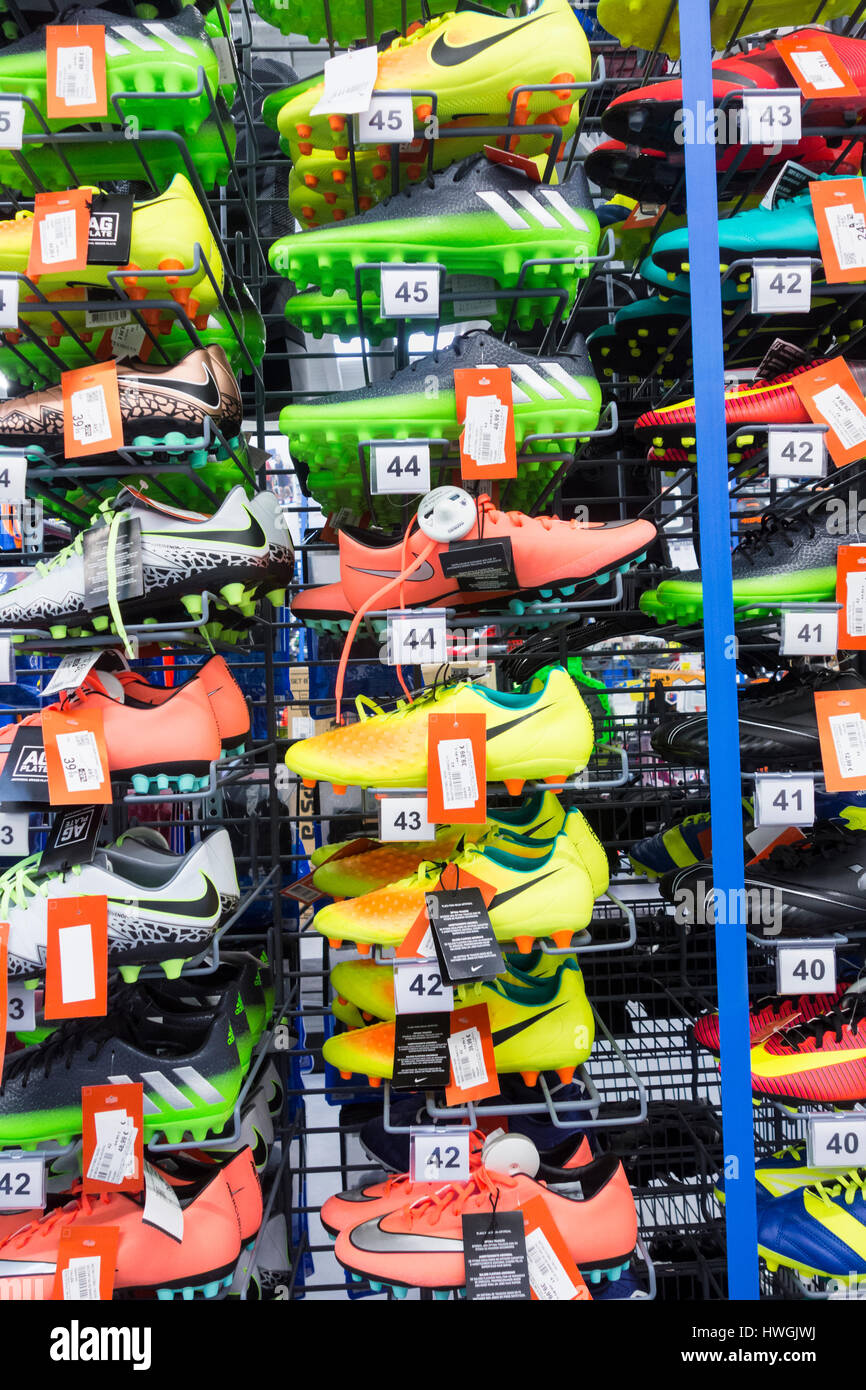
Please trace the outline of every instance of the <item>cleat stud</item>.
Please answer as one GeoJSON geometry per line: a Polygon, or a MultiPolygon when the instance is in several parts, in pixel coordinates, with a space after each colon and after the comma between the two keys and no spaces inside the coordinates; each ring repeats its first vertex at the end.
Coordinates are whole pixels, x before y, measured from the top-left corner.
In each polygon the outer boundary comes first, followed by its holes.
{"type": "Polygon", "coordinates": [[[520,1075],[525,1085],[533,1087],[537,1084],[539,1073],[536,1071],[521,1071],[520,1075]]]}
{"type": "Polygon", "coordinates": [[[160,963],[167,979],[171,980],[175,980],[179,978],[185,962],[183,958],[167,960],[160,963]]]}
{"type": "Polygon", "coordinates": [[[535,938],[530,936],[521,936],[513,938],[519,954],[529,954],[533,951],[535,944],[535,938]]]}

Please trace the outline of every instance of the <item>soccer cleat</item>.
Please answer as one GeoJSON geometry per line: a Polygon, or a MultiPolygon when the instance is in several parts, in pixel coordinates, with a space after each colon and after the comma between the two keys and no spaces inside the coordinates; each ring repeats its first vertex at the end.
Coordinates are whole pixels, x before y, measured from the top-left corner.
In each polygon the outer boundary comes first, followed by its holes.
{"type": "MultiPolygon", "coordinates": [[[[651,52],[659,50],[673,58],[680,57],[680,27],[678,10],[670,7],[669,0],[598,0],[597,23],[621,41],[623,47],[645,49],[651,52]]],[[[714,49],[720,50],[739,37],[743,28],[754,34],[784,24],[788,25],[807,24],[816,17],[814,0],[790,0],[781,8],[778,0],[754,0],[746,13],[741,0],[718,0],[711,12],[711,30],[714,49]]],[[[850,13],[851,0],[824,0],[818,13],[822,24],[850,13]]]]}
{"type": "MultiPolygon", "coordinates": [[[[766,767],[821,767],[821,760],[814,695],[816,691],[854,691],[866,688],[866,681],[856,673],[811,667],[792,673],[779,682],[759,682],[743,691],[739,698],[739,730],[742,767],[750,771],[766,767]]],[[[686,714],[663,720],[652,733],[652,749],[665,760],[697,767],[708,767],[708,723],[706,714],[686,714]]]]}
{"type": "MultiPolygon", "coordinates": [[[[445,288],[461,294],[459,299],[440,300],[438,317],[427,321],[413,314],[413,325],[416,330],[434,332],[434,325],[488,324],[492,332],[498,335],[514,329],[528,333],[538,325],[546,325],[552,321],[562,300],[556,295],[511,299],[505,298],[495,278],[481,276],[457,276],[446,278],[445,288]],[[421,329],[425,321],[429,329],[421,329]]],[[[394,322],[379,317],[380,295],[378,290],[362,291],[363,334],[355,296],[339,289],[329,296],[313,289],[292,296],[286,301],[285,314],[288,322],[317,339],[330,332],[346,343],[362,335],[373,346],[379,346],[394,333],[394,322]]],[[[565,314],[572,306],[577,280],[571,286],[565,314]]]]}
{"type": "MultiPolygon", "coordinates": [[[[37,294],[21,293],[19,320],[50,343],[72,326],[86,342],[96,325],[91,318],[110,303],[116,312],[118,295],[124,292],[140,308],[145,322],[157,332],[169,332],[177,317],[171,311],[147,308],[147,299],[173,299],[197,323],[206,324],[208,316],[220,306],[217,291],[224,287],[224,266],[205,211],[187,178],[178,173],[164,192],[133,206],[130,255],[127,263],[87,265],[77,270],[47,271],[31,278],[43,297],[63,303],[81,302],[81,309],[61,310],[62,322],[47,311],[28,311],[27,304],[39,302],[37,294]],[[161,273],[139,277],[137,272],[145,270],[161,273]],[[115,288],[108,276],[116,273],[115,288]],[[217,289],[207,273],[209,268],[217,289]]],[[[0,222],[0,271],[26,274],[31,250],[34,220],[31,212],[20,212],[14,219],[0,222]]]]}
{"type": "MultiPolygon", "coordinates": [[[[538,980],[534,985],[510,983],[504,978],[481,984],[458,987],[460,1008],[487,1004],[497,1073],[520,1073],[528,1085],[535,1085],[539,1072],[556,1070],[563,1081],[571,1081],[574,1069],[588,1059],[594,1039],[594,1018],[585,994],[582,974],[575,958],[566,957],[551,976],[538,980]]],[[[345,1076],[364,1075],[373,1081],[392,1078],[396,1024],[391,1020],[339,1033],[325,1040],[323,1058],[345,1076]]]]}
{"type": "MultiPolygon", "coordinates": [[[[99,9],[78,9],[68,24],[105,27],[107,116],[96,118],[100,125],[121,126],[135,117],[139,129],[178,130],[192,136],[213,110],[212,99],[220,92],[230,108],[234,99],[234,82],[219,82],[219,64],[202,16],[189,4],[177,16],[153,23],[99,9]]],[[[0,93],[26,96],[24,132],[30,135],[81,127],[81,115],[46,117],[47,75],[45,29],[41,29],[0,51],[0,93]]]]}
{"type": "MultiPolygon", "coordinates": [[[[466,846],[449,862],[496,890],[487,910],[497,941],[517,943],[518,951],[527,952],[538,937],[552,937],[560,947],[570,945],[572,934],[584,930],[591,920],[594,900],[592,881],[568,835],[562,832],[552,841],[540,841],[537,854],[515,855],[506,839],[466,846]]],[[[444,865],[424,861],[413,875],[362,897],[326,905],[314,916],[313,927],[333,943],[352,941],[362,949],[375,945],[386,947],[399,946],[425,906],[425,893],[434,891],[441,878],[444,865]]]]}
{"type": "MultiPolygon", "coordinates": [[[[575,277],[585,277],[598,248],[599,227],[586,181],[579,164],[564,182],[555,186],[534,182],[517,171],[491,163],[485,156],[474,156],[340,224],[280,239],[269,250],[270,265],[298,286],[317,285],[326,295],[340,289],[355,297],[357,266],[377,261],[439,262],[449,275],[493,275],[502,288],[574,289],[575,277]],[[569,259],[567,264],[533,266],[533,260],[569,259]]],[[[361,272],[362,285],[369,288],[379,271],[361,272]]]]}
{"type": "Polygon", "coordinates": [[[262,492],[249,499],[241,486],[234,489],[213,515],[182,511],[152,501],[144,494],[128,489],[119,493],[112,508],[104,503],[92,525],[106,531],[110,556],[123,521],[140,521],[144,592],[138,599],[118,600],[116,573],[108,566],[109,593],[106,602],[94,603],[85,592],[83,535],[46,562],[39,562],[23,579],[0,595],[0,629],[49,630],[52,637],[66,637],[69,628],[104,631],[112,622],[116,631],[125,638],[125,625],[154,617],[170,604],[200,618],[203,590],[218,596],[217,601],[239,606],[264,594],[283,603],[285,586],[293,572],[293,551],[284,514],[274,493],[262,492]]]}
{"type": "Polygon", "coordinates": [[[614,1155],[606,1155],[581,1169],[579,1188],[561,1193],[520,1173],[513,1177],[478,1166],[465,1184],[441,1184],[439,1190],[379,1216],[370,1216],[362,1201],[356,1222],[338,1231],[335,1256],[346,1269],[369,1280],[374,1291],[388,1284],[399,1298],[409,1285],[439,1291],[465,1287],[462,1227],[463,1214],[486,1216],[521,1209],[532,1197],[541,1197],[578,1268],[591,1285],[600,1282],[603,1276],[614,1281],[628,1267],[637,1237],[637,1220],[634,1202],[623,1167],[614,1155]]]}
{"type": "Polygon", "coordinates": [[[837,1174],[815,1174],[810,1184],[760,1204],[758,1215],[758,1249],[771,1273],[781,1266],[792,1269],[806,1279],[832,1279],[845,1286],[861,1286],[866,1275],[866,1169],[860,1168],[837,1174]]]}
{"type": "Polygon", "coordinates": [[[407,535],[390,536],[346,525],[339,530],[340,582],[302,591],[292,601],[292,615],[306,626],[346,627],[366,601],[377,598],[375,609],[383,611],[391,606],[482,610],[508,608],[519,615],[550,611],[553,594],[569,600],[579,583],[591,579],[603,582],[643,559],[657,532],[650,521],[595,523],[500,511],[483,492],[476,500],[477,518],[464,540],[501,541],[510,551],[517,585],[516,589],[465,590],[443,569],[443,556],[454,555],[447,543],[430,544],[429,538],[417,527],[407,535]],[[404,572],[422,553],[427,556],[404,580],[404,572]]]}
{"type": "MultiPolygon", "coordinates": [[[[314,43],[331,42],[341,46],[348,46],[357,40],[365,39],[374,44],[379,36],[395,30],[401,31],[405,22],[409,29],[416,27],[426,16],[427,10],[420,0],[375,0],[372,4],[363,0],[342,0],[338,6],[329,5],[326,0],[288,0],[288,4],[276,0],[255,0],[255,8],[260,17],[285,34],[303,35],[314,43]]],[[[490,0],[485,8],[492,11],[508,8],[508,0],[490,0]]]]}
{"type": "Polygon", "coordinates": [[[864,981],[860,980],[848,988],[836,1005],[825,1013],[774,1033],[751,1050],[752,1089],[755,1096],[800,1104],[818,1103],[841,1104],[866,1100],[866,1028],[861,1028],[864,1018],[864,981]]]}
{"type": "Polygon", "coordinates": [[[265,955],[258,958],[249,952],[225,952],[221,954],[220,966],[207,974],[182,977],[175,981],[148,980],[145,984],[150,1005],[162,1011],[164,1017],[176,1026],[183,1021],[194,1029],[198,1028],[200,1018],[209,1011],[229,1017],[242,1069],[247,1070],[254,1050],[261,1038],[273,1011],[275,997],[273,975],[265,955]]]}
{"type": "MultiPolygon", "coordinates": [[[[343,507],[364,503],[365,493],[358,467],[358,444],[364,439],[441,438],[456,442],[462,429],[457,420],[453,376],[455,368],[508,366],[512,374],[514,437],[519,451],[528,435],[584,434],[597,428],[601,402],[600,391],[579,333],[557,357],[538,358],[514,349],[483,332],[477,331],[456,338],[449,347],[421,358],[371,386],[320,397],[314,401],[289,405],[280,412],[280,429],[289,439],[292,456],[308,468],[308,490],[327,510],[333,501],[343,507]]],[[[538,474],[527,461],[509,490],[509,505],[519,506],[521,491],[539,489],[538,474]]],[[[562,441],[541,438],[526,447],[530,455],[562,451],[562,441]]]]}
{"type": "Polygon", "coordinates": [[[431,688],[410,703],[402,702],[392,711],[368,714],[369,699],[359,706],[360,722],[336,727],[292,744],[285,756],[286,765],[306,782],[326,781],[337,787],[353,786],[414,788],[427,786],[427,721],[430,714],[482,712],[486,720],[486,775],[489,782],[504,781],[514,796],[521,792],[526,779],[565,780],[587,765],[593,746],[593,724],[578,690],[562,668],[552,668],[542,687],[533,693],[501,692],[468,681],[431,688]]]}
{"type": "MultiPolygon", "coordinates": [[[[710,812],[701,812],[686,817],[635,843],[629,853],[629,860],[634,872],[655,880],[673,870],[706,861],[711,852],[710,812]]],[[[743,798],[744,832],[752,829],[753,804],[751,798],[743,798]]]]}
{"type": "Polygon", "coordinates": [[[250,1150],[245,1147],[231,1163],[195,1182],[174,1183],[169,1173],[156,1169],[157,1177],[171,1185],[183,1214],[181,1235],[170,1234],[145,1219],[145,1207],[141,1195],[114,1191],[80,1196],[19,1229],[0,1244],[0,1300],[50,1300],[65,1230],[116,1228],[119,1234],[113,1289],[131,1296],[154,1296],[159,1300],[215,1298],[230,1285],[242,1245],[253,1239],[263,1219],[261,1189],[250,1150]]]}
{"type": "MultiPolygon", "coordinates": [[[[766,996],[749,1005],[749,1024],[751,1045],[756,1046],[780,1030],[815,1017],[832,1009],[848,990],[848,982],[843,982],[832,995],[766,996]]],[[[715,1012],[708,1012],[697,1019],[692,1030],[696,1043],[718,1057],[720,1053],[719,1014],[715,1012]]]]}
{"type": "MultiPolygon", "coordinates": [[[[528,17],[502,18],[477,8],[435,16],[380,52],[374,91],[418,91],[422,97],[413,101],[415,118],[422,130],[435,112],[441,130],[447,131],[457,124],[508,125],[513,99],[517,95],[512,125],[565,126],[580,95],[573,84],[589,82],[592,60],[584,32],[566,0],[542,0],[528,17]],[[548,85],[552,90],[528,91],[525,87],[548,85]]],[[[321,150],[347,147],[348,116],[313,112],[324,92],[322,78],[312,83],[303,82],[294,96],[291,87],[277,119],[281,135],[304,154],[308,146],[321,150]]]]}
{"type": "Polygon", "coordinates": [[[228,831],[219,830],[200,841],[185,855],[139,853],[135,839],[128,841],[116,863],[112,846],[97,850],[91,863],[81,864],[64,873],[40,871],[40,854],[28,857],[0,877],[0,913],[9,925],[8,970],[10,977],[35,981],[43,976],[47,954],[47,902],[89,895],[103,895],[107,898],[109,967],[120,967],[125,978],[135,977],[142,965],[160,964],[168,977],[177,976],[186,960],[205,950],[230,905],[237,905],[239,893],[228,831]]]}
{"type": "MultiPolygon", "coordinates": [[[[138,463],[145,469],[154,452],[187,456],[193,467],[204,465],[212,448],[221,457],[238,444],[243,410],[237,381],[221,348],[212,347],[190,351],[180,362],[166,366],[117,362],[117,374],[124,445],[143,451],[138,463]],[[217,439],[213,429],[220,429],[227,445],[217,439]]],[[[46,462],[56,455],[62,465],[64,449],[64,415],[62,391],[59,384],[25,396],[0,401],[0,449],[22,450],[31,462],[46,462]]],[[[106,454],[88,456],[103,459],[115,456],[114,449],[106,454]]]]}
{"type": "MultiPolygon", "coordinates": [[[[809,1166],[807,1160],[807,1145],[803,1143],[791,1145],[757,1160],[755,1172],[756,1184],[756,1196],[759,1208],[772,1203],[774,1199],[813,1185],[818,1182],[830,1180],[827,1170],[809,1166]]],[[[720,1202],[725,1203],[725,1175],[719,1175],[714,1185],[714,1193],[720,1202]]]]}

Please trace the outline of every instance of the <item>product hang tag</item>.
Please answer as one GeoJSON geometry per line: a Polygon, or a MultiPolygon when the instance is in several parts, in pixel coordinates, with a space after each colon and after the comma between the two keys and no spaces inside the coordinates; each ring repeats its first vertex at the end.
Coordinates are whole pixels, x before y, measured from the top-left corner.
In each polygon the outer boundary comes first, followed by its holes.
{"type": "Polygon", "coordinates": [[[56,814],[40,859],[40,871],[66,872],[76,865],[92,862],[103,821],[105,810],[104,803],[88,806],[75,806],[56,814]]]}
{"type": "Polygon", "coordinates": [[[861,179],[831,179],[810,183],[810,190],[821,255],[827,282],[831,284],[861,281],[866,278],[866,196],[861,179]]]}
{"type": "Polygon", "coordinates": [[[491,1211],[478,1214],[463,1214],[462,1221],[466,1298],[473,1301],[530,1301],[531,1293],[523,1213],[491,1211]]]}
{"type": "Polygon", "coordinates": [[[71,115],[90,118],[108,116],[106,81],[106,36],[104,26],[70,24],[45,27],[47,77],[46,82],[46,113],[49,119],[71,115]]]}
{"type": "Polygon", "coordinates": [[[838,642],[841,650],[866,650],[866,545],[839,546],[837,553],[837,580],[836,597],[841,606],[838,616],[839,622],[838,642]]]}
{"type": "Polygon", "coordinates": [[[104,653],[99,651],[71,653],[63,658],[42,690],[43,699],[62,690],[77,690],[88,673],[104,653]]]}
{"type": "Polygon", "coordinates": [[[143,596],[144,584],[141,545],[141,521],[139,517],[128,517],[121,521],[116,530],[114,555],[111,567],[108,558],[110,527],[100,523],[86,530],[83,537],[83,550],[85,594],[89,604],[95,607],[107,605],[109,600],[108,577],[110,567],[115,578],[115,595],[120,603],[143,596]]]}
{"type": "Polygon", "coordinates": [[[111,332],[110,351],[113,358],[127,360],[139,357],[146,338],[145,328],[136,322],[124,322],[113,327],[111,332]]]}
{"type": "Polygon", "coordinates": [[[826,437],[826,449],[838,468],[866,456],[866,401],[847,363],[840,357],[793,378],[792,384],[807,413],[814,423],[828,426],[826,437]]]}
{"type": "Polygon", "coordinates": [[[104,894],[83,897],[47,900],[47,946],[44,1015],[47,1020],[86,1017],[104,1017],[107,1010],[107,898],[104,894]]]}
{"type": "Polygon", "coordinates": [[[82,1166],[84,1192],[102,1192],[107,1190],[140,1191],[144,1182],[143,1112],[143,1083],[110,1082],[106,1084],[83,1087],[81,1093],[82,1115],[82,1166]]]}
{"type": "Polygon", "coordinates": [[[142,1219],[144,1224],[162,1231],[178,1242],[182,1242],[184,1229],[184,1214],[175,1189],[150,1163],[144,1162],[145,1203],[142,1219]]]}
{"type": "Polygon", "coordinates": [[[64,422],[64,451],[68,459],[116,452],[124,442],[116,362],[110,361],[61,373],[64,422]]]}
{"type": "Polygon", "coordinates": [[[413,1014],[399,1013],[395,1019],[393,1071],[391,1085],[396,1090],[424,1090],[443,1087],[448,1084],[450,1073],[449,1057],[450,1013],[427,1012],[413,1014]]]}
{"type": "Polygon", "coordinates": [[[42,727],[22,724],[16,730],[0,774],[0,804],[29,803],[48,803],[49,799],[47,771],[42,727]]]}
{"type": "Polygon", "coordinates": [[[529,1280],[532,1301],[591,1301],[591,1295],[588,1286],[576,1265],[542,1197],[538,1196],[532,1198],[522,1206],[529,1280]]]}
{"type": "Polygon", "coordinates": [[[112,797],[108,760],[103,729],[103,718],[101,709],[85,709],[74,715],[57,710],[47,709],[43,712],[42,725],[49,796],[51,805],[89,805],[93,803],[110,804],[112,797]]]}
{"type": "Polygon", "coordinates": [[[815,697],[825,788],[830,793],[866,789],[866,691],[853,690],[842,692],[816,691],[815,697]]]}
{"type": "Polygon", "coordinates": [[[89,265],[102,265],[123,266],[129,263],[134,199],[132,195],[111,195],[93,194],[89,216],[87,261],[89,265]]]}
{"type": "Polygon", "coordinates": [[[39,276],[44,273],[83,270],[87,262],[89,207],[90,194],[87,189],[79,188],[56,193],[35,193],[27,275],[38,284],[39,276]]]}
{"type": "Polygon", "coordinates": [[[803,35],[788,35],[774,40],[775,49],[792,74],[806,101],[818,99],[827,95],[857,97],[860,91],[834,47],[832,34],[810,29],[803,35]]]}
{"type": "Polygon", "coordinates": [[[120,1231],[118,1226],[85,1226],[77,1222],[73,1225],[61,1229],[52,1298],[56,1301],[108,1301],[112,1300],[120,1231]]]}
{"type": "Polygon", "coordinates": [[[460,437],[461,475],[465,480],[517,477],[517,457],[513,413],[513,389],[510,369],[506,367],[455,368],[454,376],[457,419],[464,427],[460,437]]]}
{"type": "Polygon", "coordinates": [[[793,161],[787,161],[761,201],[760,206],[772,210],[784,202],[805,192],[815,180],[814,172],[793,161]]]}
{"type": "Polygon", "coordinates": [[[456,1009],[450,1016],[450,1035],[448,1045],[451,1067],[450,1081],[445,1093],[446,1105],[458,1105],[500,1094],[500,1087],[495,1069],[494,1048],[487,1005],[483,1003],[456,1009]]]}
{"type": "Polygon", "coordinates": [[[486,716],[482,713],[450,714],[434,714],[428,717],[428,768],[427,785],[428,817],[436,823],[461,823],[480,824],[486,820],[486,716]]]}
{"type": "Polygon", "coordinates": [[[438,957],[446,979],[452,984],[468,983],[497,978],[505,969],[502,953],[492,928],[488,908],[495,895],[495,890],[452,863],[443,870],[438,890],[424,894],[428,917],[432,929],[438,957]]]}
{"type": "Polygon", "coordinates": [[[311,110],[311,115],[330,114],[359,114],[369,109],[378,72],[378,50],[374,45],[334,56],[325,61],[323,77],[324,92],[311,110]]]}
{"type": "MultiPolygon", "coordinates": [[[[485,145],[482,152],[492,164],[516,169],[525,175],[530,182],[537,183],[542,182],[542,173],[548,162],[547,156],[533,158],[511,151],[501,149],[495,146],[485,145]]],[[[578,99],[580,93],[574,92],[574,100],[578,99]]]]}
{"type": "Polygon", "coordinates": [[[444,577],[457,580],[458,588],[465,592],[512,590],[518,587],[514,563],[511,537],[499,539],[450,541],[447,551],[440,553],[439,559],[444,577]]]}

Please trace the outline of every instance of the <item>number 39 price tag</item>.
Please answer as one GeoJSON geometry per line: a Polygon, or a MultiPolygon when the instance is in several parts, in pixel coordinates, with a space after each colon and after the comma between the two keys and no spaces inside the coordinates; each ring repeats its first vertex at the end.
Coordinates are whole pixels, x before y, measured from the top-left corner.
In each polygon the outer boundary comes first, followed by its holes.
{"type": "Polygon", "coordinates": [[[387,796],[379,800],[379,839],[385,842],[408,841],[408,842],[432,840],[435,836],[435,827],[428,822],[426,798],[407,796],[387,796]]]}
{"type": "Polygon", "coordinates": [[[788,996],[824,994],[832,994],[836,988],[836,962],[835,947],[831,944],[813,944],[793,942],[779,945],[777,952],[777,986],[779,994],[788,996]]]}
{"type": "Polygon", "coordinates": [[[412,665],[445,663],[447,659],[447,627],[445,613],[433,610],[418,610],[408,613],[400,611],[388,612],[387,625],[388,665],[412,665]]]}
{"type": "Polygon", "coordinates": [[[813,1115],[809,1117],[808,1144],[808,1164],[815,1167],[845,1169],[866,1166],[866,1115],[861,1114],[845,1117],[834,1115],[813,1115]]]}
{"type": "Polygon", "coordinates": [[[392,444],[373,446],[373,466],[371,480],[371,490],[374,495],[393,494],[421,494],[430,491],[430,445],[400,445],[392,444]]]}
{"type": "Polygon", "coordinates": [[[358,115],[358,144],[371,144],[411,143],[415,138],[413,101],[410,95],[394,96],[374,94],[369,109],[358,115]]]}
{"type": "Polygon", "coordinates": [[[30,1209],[43,1209],[45,1204],[45,1161],[42,1156],[23,1155],[18,1157],[0,1158],[0,1211],[24,1211],[30,1209]]]}
{"type": "Polygon", "coordinates": [[[451,1012],[454,1007],[454,995],[452,986],[443,983],[441,971],[437,961],[433,960],[423,964],[412,961],[402,962],[394,961],[394,982],[395,1012],[399,1014],[411,1014],[441,1012],[451,1012]]]}
{"type": "Polygon", "coordinates": [[[469,1160],[470,1132],[468,1128],[427,1130],[413,1128],[410,1132],[410,1178],[412,1182],[456,1183],[469,1181],[469,1160]]]}
{"type": "Polygon", "coordinates": [[[812,825],[815,818],[815,785],[812,777],[796,776],[757,775],[756,780],[755,826],[785,826],[812,825]]]}
{"type": "Polygon", "coordinates": [[[381,267],[381,298],[380,311],[382,317],[410,317],[439,318],[439,292],[440,272],[438,268],[415,264],[381,267]]]}
{"type": "Polygon", "coordinates": [[[839,641],[838,630],[838,610],[813,607],[809,612],[788,610],[782,612],[782,624],[781,653],[787,655],[836,655],[839,641]]]}
{"type": "Polygon", "coordinates": [[[810,260],[789,260],[781,262],[753,262],[752,312],[757,314],[790,313],[809,313],[811,306],[811,288],[812,276],[810,260]]]}

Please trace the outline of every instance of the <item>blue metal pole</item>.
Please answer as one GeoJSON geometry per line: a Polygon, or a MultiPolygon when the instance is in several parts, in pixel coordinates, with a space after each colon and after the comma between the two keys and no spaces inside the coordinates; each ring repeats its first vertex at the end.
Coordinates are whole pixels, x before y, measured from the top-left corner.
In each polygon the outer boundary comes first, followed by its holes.
{"type": "Polygon", "coordinates": [[[696,416],[698,496],[702,563],[714,888],[729,910],[718,913],[715,931],[721,1043],[722,1124],[724,1141],[728,1283],[729,1299],[754,1299],[759,1296],[753,1116],[749,1052],[747,956],[743,904],[742,818],[730,532],[730,506],[723,395],[724,366],[722,328],[716,153],[704,114],[713,112],[711,65],[710,0],[679,0],[684,112],[689,113],[682,129],[693,136],[685,145],[696,416]]]}

